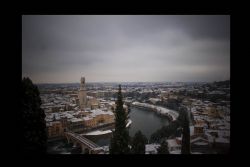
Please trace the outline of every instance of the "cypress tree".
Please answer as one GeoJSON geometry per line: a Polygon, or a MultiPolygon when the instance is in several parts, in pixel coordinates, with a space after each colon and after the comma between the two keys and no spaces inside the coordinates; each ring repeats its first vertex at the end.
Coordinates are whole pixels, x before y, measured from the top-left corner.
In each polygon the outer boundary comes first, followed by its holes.
{"type": "Polygon", "coordinates": [[[128,105],[128,115],[131,111],[131,106],[128,102],[127,107],[128,105]]]}
{"type": "Polygon", "coordinates": [[[140,132],[142,131],[137,131],[132,141],[132,144],[131,153],[136,154],[145,154],[145,144],[147,143],[147,139],[146,136],[145,136],[140,132]]]}
{"type": "Polygon", "coordinates": [[[159,155],[160,154],[169,154],[168,143],[164,140],[163,140],[159,148],[157,150],[159,155]]]}
{"type": "Polygon", "coordinates": [[[188,117],[187,110],[183,111],[182,112],[183,116],[182,129],[183,129],[182,136],[182,142],[181,153],[184,154],[190,154],[190,136],[189,121],[188,117]]]}
{"type": "Polygon", "coordinates": [[[115,129],[112,135],[110,146],[110,154],[126,154],[130,153],[129,142],[129,133],[127,128],[126,127],[127,119],[127,115],[124,108],[123,107],[123,102],[122,98],[121,85],[119,85],[119,87],[116,104],[115,113],[115,129]]]}
{"type": "Polygon", "coordinates": [[[35,86],[29,78],[23,78],[21,86],[21,97],[22,95],[21,104],[21,111],[19,114],[20,121],[19,119],[20,130],[22,138],[21,142],[22,142],[21,148],[24,153],[46,153],[47,136],[45,119],[45,115],[44,111],[40,107],[41,103],[40,94],[38,89],[36,85],[35,86]]]}

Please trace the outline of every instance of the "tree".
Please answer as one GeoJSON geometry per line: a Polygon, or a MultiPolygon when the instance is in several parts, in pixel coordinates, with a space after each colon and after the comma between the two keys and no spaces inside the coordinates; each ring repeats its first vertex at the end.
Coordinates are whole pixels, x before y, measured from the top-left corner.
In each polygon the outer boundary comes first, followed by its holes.
{"type": "Polygon", "coordinates": [[[159,155],[160,154],[169,154],[168,144],[164,139],[161,143],[160,147],[157,149],[159,155]]]}
{"type": "Polygon", "coordinates": [[[124,108],[123,107],[123,102],[122,98],[121,85],[119,85],[119,87],[116,104],[115,113],[115,129],[113,132],[110,144],[110,154],[126,154],[130,153],[129,142],[130,138],[129,137],[129,133],[127,127],[126,129],[127,115],[124,108]]]}
{"type": "Polygon", "coordinates": [[[151,135],[150,140],[151,144],[152,143],[156,142],[157,143],[161,141],[163,137],[164,138],[167,138],[171,136],[175,135],[178,129],[181,125],[179,120],[174,120],[176,121],[171,121],[168,126],[163,126],[163,127],[159,129],[151,135]]]}
{"type": "Polygon", "coordinates": [[[84,154],[89,154],[89,149],[87,148],[84,149],[84,154]]]}
{"type": "Polygon", "coordinates": [[[127,107],[128,105],[128,115],[131,111],[131,106],[128,102],[127,107]]]}
{"type": "Polygon", "coordinates": [[[28,78],[23,78],[21,85],[21,111],[19,117],[19,126],[22,138],[21,143],[22,141],[21,148],[24,153],[46,153],[47,136],[45,119],[45,115],[44,111],[40,107],[41,103],[40,94],[37,86],[33,84],[31,80],[28,78]]]}
{"type": "Polygon", "coordinates": [[[147,139],[146,136],[145,136],[140,132],[142,131],[137,131],[132,141],[131,148],[131,153],[136,154],[145,154],[145,144],[147,143],[147,139]]]}
{"type": "Polygon", "coordinates": [[[183,128],[182,135],[182,142],[181,153],[184,154],[190,154],[190,136],[189,121],[187,112],[189,112],[185,109],[182,109],[180,113],[181,115],[182,113],[182,120],[183,118],[182,125],[182,130],[183,128]]]}

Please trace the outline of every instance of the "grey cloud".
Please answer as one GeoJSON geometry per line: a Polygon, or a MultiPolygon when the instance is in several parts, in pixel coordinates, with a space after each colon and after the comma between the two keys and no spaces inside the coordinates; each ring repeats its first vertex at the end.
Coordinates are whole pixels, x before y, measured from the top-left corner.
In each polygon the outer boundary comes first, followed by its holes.
{"type": "Polygon", "coordinates": [[[22,67],[23,75],[27,75],[35,78],[35,82],[78,82],[80,75],[84,75],[92,81],[182,81],[188,81],[192,80],[211,81],[220,79],[230,77],[230,16],[176,16],[150,15],[142,16],[138,15],[134,16],[84,16],[23,16],[22,25],[22,67]],[[215,69],[217,75],[214,75],[215,69]]]}

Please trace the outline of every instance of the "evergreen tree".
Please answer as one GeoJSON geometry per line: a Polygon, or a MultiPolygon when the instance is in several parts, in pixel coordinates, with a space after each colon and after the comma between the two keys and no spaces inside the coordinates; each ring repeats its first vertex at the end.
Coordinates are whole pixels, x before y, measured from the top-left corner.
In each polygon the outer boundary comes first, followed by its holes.
{"type": "Polygon", "coordinates": [[[164,139],[163,141],[158,149],[157,148],[158,154],[169,154],[168,144],[164,139]]]}
{"type": "Polygon", "coordinates": [[[130,153],[129,142],[129,133],[127,127],[126,129],[127,115],[124,108],[123,107],[123,102],[122,98],[121,85],[119,85],[118,95],[117,98],[115,112],[115,129],[112,136],[110,146],[110,154],[126,154],[130,153]]]}
{"type": "Polygon", "coordinates": [[[24,153],[46,153],[47,134],[46,130],[45,115],[44,111],[40,108],[41,103],[40,94],[38,88],[32,82],[29,78],[23,78],[21,85],[21,97],[22,95],[21,104],[21,111],[19,117],[20,118],[19,122],[19,126],[22,138],[21,142],[22,142],[21,148],[24,153]]]}
{"type": "Polygon", "coordinates": [[[128,105],[128,115],[131,111],[131,106],[128,102],[127,107],[128,105]]]}
{"type": "Polygon", "coordinates": [[[145,154],[145,144],[147,143],[147,139],[146,136],[145,136],[140,132],[142,131],[137,131],[132,141],[132,144],[131,153],[136,154],[145,154]]]}
{"type": "Polygon", "coordinates": [[[188,117],[187,110],[182,110],[181,114],[183,115],[182,130],[183,128],[182,137],[182,142],[181,153],[184,154],[190,154],[190,136],[189,121],[188,117]]]}
{"type": "Polygon", "coordinates": [[[84,154],[89,154],[89,149],[87,148],[84,149],[84,154]]]}
{"type": "Polygon", "coordinates": [[[156,142],[157,143],[161,141],[163,137],[164,138],[167,138],[171,136],[175,135],[178,130],[178,129],[181,125],[179,120],[174,120],[176,121],[171,121],[168,126],[163,126],[163,127],[159,129],[151,135],[150,139],[150,143],[152,143],[156,142]]]}

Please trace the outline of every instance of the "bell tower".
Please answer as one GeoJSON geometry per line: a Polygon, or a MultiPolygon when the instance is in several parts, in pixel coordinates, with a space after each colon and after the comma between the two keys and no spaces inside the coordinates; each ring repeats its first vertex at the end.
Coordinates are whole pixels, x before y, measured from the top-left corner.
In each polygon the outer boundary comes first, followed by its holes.
{"type": "Polygon", "coordinates": [[[81,110],[84,110],[86,107],[87,100],[86,95],[85,79],[85,78],[86,77],[81,77],[80,83],[79,98],[79,105],[81,110]]]}

